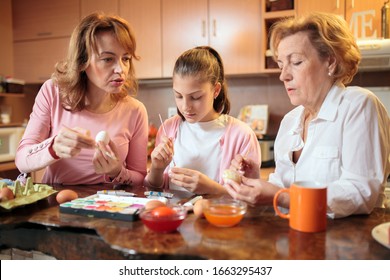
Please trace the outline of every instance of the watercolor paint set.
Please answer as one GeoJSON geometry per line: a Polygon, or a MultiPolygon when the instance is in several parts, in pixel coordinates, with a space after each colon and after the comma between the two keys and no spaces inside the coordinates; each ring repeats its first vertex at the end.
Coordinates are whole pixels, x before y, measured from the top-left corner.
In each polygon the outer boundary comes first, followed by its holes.
{"type": "Polygon", "coordinates": [[[60,204],[60,212],[70,214],[82,215],[90,217],[114,219],[116,220],[133,221],[138,219],[138,215],[140,211],[148,201],[157,199],[165,203],[167,202],[167,198],[163,197],[155,198],[152,199],[148,198],[114,195],[98,193],[84,198],[78,198],[74,200],[60,204]]]}

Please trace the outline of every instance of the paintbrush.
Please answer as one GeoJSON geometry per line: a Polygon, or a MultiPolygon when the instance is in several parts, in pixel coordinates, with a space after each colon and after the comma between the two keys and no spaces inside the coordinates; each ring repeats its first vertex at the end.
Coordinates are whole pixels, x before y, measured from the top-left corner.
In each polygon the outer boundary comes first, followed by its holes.
{"type": "MultiPolygon", "coordinates": [[[[164,123],[162,119],[161,114],[159,114],[159,117],[163,130],[165,136],[168,137],[164,124],[164,123]]],[[[174,166],[176,166],[173,156],[173,153],[172,155],[172,161],[174,166]]]]}

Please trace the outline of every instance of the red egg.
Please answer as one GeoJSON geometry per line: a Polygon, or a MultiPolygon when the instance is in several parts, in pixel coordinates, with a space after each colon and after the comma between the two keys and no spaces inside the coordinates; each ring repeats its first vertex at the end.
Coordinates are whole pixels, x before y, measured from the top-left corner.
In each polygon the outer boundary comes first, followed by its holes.
{"type": "Polygon", "coordinates": [[[74,191],[72,190],[66,189],[61,191],[57,194],[56,199],[59,204],[67,202],[75,199],[78,198],[78,194],[74,191]]]}
{"type": "Polygon", "coordinates": [[[14,195],[12,190],[10,188],[6,187],[5,187],[0,190],[0,202],[2,202],[14,199],[14,195]]]}
{"type": "Polygon", "coordinates": [[[160,206],[152,210],[151,214],[155,217],[168,217],[176,214],[175,210],[169,207],[164,206],[160,206]]]}

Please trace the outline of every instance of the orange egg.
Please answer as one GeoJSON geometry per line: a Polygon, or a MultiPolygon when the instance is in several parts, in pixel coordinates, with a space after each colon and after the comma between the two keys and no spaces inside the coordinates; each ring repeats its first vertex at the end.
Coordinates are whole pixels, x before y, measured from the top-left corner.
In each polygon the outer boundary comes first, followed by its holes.
{"type": "Polygon", "coordinates": [[[0,202],[3,202],[14,199],[14,195],[13,192],[10,188],[6,187],[5,187],[0,190],[0,202]]]}
{"type": "Polygon", "coordinates": [[[163,201],[157,200],[151,200],[147,202],[144,207],[145,207],[145,210],[150,210],[158,207],[165,206],[165,203],[161,202],[163,201]]]}
{"type": "Polygon", "coordinates": [[[75,199],[78,198],[78,194],[74,191],[73,190],[65,189],[66,190],[62,190],[57,194],[56,199],[59,204],[67,202],[75,199]]]}
{"type": "Polygon", "coordinates": [[[175,210],[172,209],[172,208],[165,206],[161,206],[152,210],[151,213],[154,217],[160,217],[158,218],[164,217],[168,217],[176,214],[175,210]]]}
{"type": "Polygon", "coordinates": [[[203,203],[205,203],[208,201],[205,199],[201,199],[197,201],[196,201],[193,207],[193,210],[194,214],[197,218],[201,218],[204,217],[203,210],[203,203]]]}

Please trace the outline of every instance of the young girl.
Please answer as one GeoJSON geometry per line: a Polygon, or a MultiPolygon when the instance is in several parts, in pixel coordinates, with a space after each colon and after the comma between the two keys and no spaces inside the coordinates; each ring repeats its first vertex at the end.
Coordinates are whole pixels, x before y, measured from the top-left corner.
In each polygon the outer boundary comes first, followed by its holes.
{"type": "Polygon", "coordinates": [[[151,155],[151,165],[150,170],[145,179],[145,186],[166,187],[173,189],[186,190],[190,192],[199,194],[210,193],[214,194],[225,193],[222,177],[223,171],[228,168],[235,153],[243,154],[257,163],[256,169],[260,167],[260,149],[256,135],[247,125],[237,119],[227,115],[230,110],[230,102],[227,95],[227,88],[222,60],[217,51],[210,47],[204,46],[185,51],[176,61],[173,73],[173,90],[178,111],[178,115],[166,120],[158,132],[156,140],[156,146],[151,155]]]}

